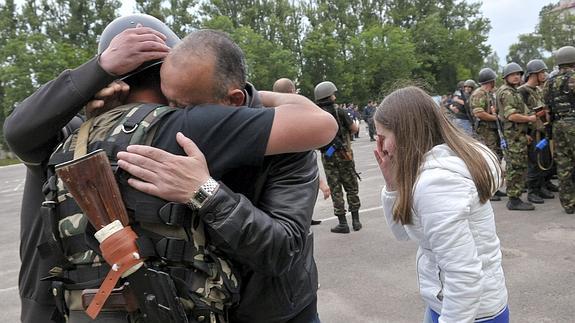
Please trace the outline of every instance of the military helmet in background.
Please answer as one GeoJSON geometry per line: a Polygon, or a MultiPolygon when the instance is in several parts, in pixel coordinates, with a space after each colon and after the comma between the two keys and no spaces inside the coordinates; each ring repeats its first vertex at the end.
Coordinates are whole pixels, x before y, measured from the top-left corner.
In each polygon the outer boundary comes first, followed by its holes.
{"type": "Polygon", "coordinates": [[[329,81],[325,81],[316,85],[315,89],[314,90],[314,98],[316,102],[329,97],[332,95],[334,95],[337,90],[336,86],[331,82],[329,81]]]}
{"type": "Polygon", "coordinates": [[[556,54],[555,52],[556,64],[559,66],[569,64],[574,64],[575,62],[575,47],[571,46],[564,46],[557,50],[556,54]]]}
{"type": "Polygon", "coordinates": [[[522,76],[524,73],[524,72],[520,65],[514,62],[512,62],[504,66],[502,78],[504,79],[511,74],[519,72],[522,76]]]}
{"type": "Polygon", "coordinates": [[[471,87],[475,89],[477,86],[477,85],[474,80],[470,79],[469,79],[465,81],[463,85],[465,87],[471,87]]]}
{"type": "MultiPolygon", "coordinates": [[[[165,41],[166,45],[172,48],[180,42],[180,39],[168,26],[158,19],[150,15],[144,14],[132,14],[117,18],[107,25],[99,37],[98,46],[98,55],[102,54],[108,47],[114,37],[129,28],[135,28],[139,23],[144,27],[149,27],[165,35],[166,39],[165,41]]],[[[135,70],[121,78],[124,79],[151,67],[162,63],[162,60],[153,60],[143,64],[135,70]]]]}
{"type": "Polygon", "coordinates": [[[494,71],[490,68],[484,68],[480,70],[478,78],[478,82],[481,84],[483,84],[491,82],[496,80],[497,76],[496,72],[494,71]]]}
{"type": "Polygon", "coordinates": [[[547,65],[540,59],[534,59],[530,61],[529,61],[526,66],[526,74],[527,78],[530,74],[538,73],[543,71],[547,71],[548,69],[547,65]]]}

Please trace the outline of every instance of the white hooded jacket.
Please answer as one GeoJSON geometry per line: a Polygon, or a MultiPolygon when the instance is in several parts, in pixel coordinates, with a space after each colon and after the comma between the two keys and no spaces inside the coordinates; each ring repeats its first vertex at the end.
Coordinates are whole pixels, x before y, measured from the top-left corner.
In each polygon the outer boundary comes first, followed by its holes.
{"type": "MultiPolygon", "coordinates": [[[[391,212],[398,192],[387,192],[385,186],[382,191],[382,201],[385,217],[396,238],[400,240],[418,240],[417,268],[420,293],[425,302],[436,312],[441,314],[439,322],[455,322],[459,323],[472,322],[476,319],[494,316],[501,312],[507,305],[507,292],[501,262],[500,242],[496,233],[494,215],[490,202],[480,204],[477,190],[466,165],[446,144],[436,146],[427,153],[414,189],[412,225],[402,225],[393,221],[391,212]]],[[[501,176],[493,161],[484,153],[496,178],[501,184],[501,176]]]]}

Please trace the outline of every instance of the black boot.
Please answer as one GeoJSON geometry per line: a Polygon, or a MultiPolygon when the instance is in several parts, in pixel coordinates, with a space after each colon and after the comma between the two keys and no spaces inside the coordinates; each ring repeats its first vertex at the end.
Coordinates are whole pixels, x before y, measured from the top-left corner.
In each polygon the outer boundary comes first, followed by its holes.
{"type": "Polygon", "coordinates": [[[490,201],[501,201],[501,197],[495,194],[496,195],[493,195],[490,199],[490,201]]]}
{"type": "Polygon", "coordinates": [[[350,231],[345,215],[338,215],[339,224],[331,229],[331,232],[336,233],[350,233],[350,231]]]}
{"type": "Polygon", "coordinates": [[[549,190],[545,187],[543,185],[539,191],[539,196],[540,196],[544,199],[552,199],[554,198],[554,194],[549,190]]]}
{"type": "Polygon", "coordinates": [[[508,211],[509,210],[513,210],[526,211],[533,210],[535,209],[534,205],[528,202],[524,202],[519,198],[510,198],[507,204],[508,211]]]}
{"type": "Polygon", "coordinates": [[[359,220],[359,215],[358,211],[353,211],[352,213],[351,211],[352,219],[352,226],[354,231],[359,231],[362,227],[362,225],[359,220]]]}
{"type": "Polygon", "coordinates": [[[544,202],[543,198],[540,196],[539,191],[532,190],[531,192],[530,190],[527,196],[528,201],[537,204],[543,204],[544,202]]]}
{"type": "Polygon", "coordinates": [[[506,197],[507,195],[506,193],[499,190],[495,192],[495,196],[502,197],[506,197]]]}

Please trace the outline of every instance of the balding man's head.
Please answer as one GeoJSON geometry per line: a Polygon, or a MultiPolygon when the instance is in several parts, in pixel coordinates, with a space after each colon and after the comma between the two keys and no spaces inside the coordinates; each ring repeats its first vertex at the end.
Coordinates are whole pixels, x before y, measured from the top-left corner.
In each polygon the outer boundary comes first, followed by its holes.
{"type": "Polygon", "coordinates": [[[296,89],[294,84],[290,79],[286,78],[280,78],[274,83],[273,88],[273,92],[286,93],[296,93],[296,89]]]}
{"type": "Polygon", "coordinates": [[[181,43],[173,49],[166,59],[162,67],[162,90],[168,99],[178,105],[184,105],[208,103],[220,103],[228,101],[232,92],[241,92],[246,84],[246,71],[244,55],[240,48],[224,33],[212,30],[199,30],[191,33],[183,39],[181,43]]]}

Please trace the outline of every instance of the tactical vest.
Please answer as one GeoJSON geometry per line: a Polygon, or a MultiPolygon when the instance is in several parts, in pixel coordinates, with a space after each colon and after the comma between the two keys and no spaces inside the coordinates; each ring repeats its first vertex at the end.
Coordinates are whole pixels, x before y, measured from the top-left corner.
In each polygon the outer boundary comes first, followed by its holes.
{"type": "Polygon", "coordinates": [[[574,76],[574,72],[568,72],[552,77],[549,81],[549,91],[548,95],[550,96],[549,104],[553,113],[555,118],[558,119],[565,117],[575,118],[575,94],[569,86],[570,79],[574,76]]]}
{"type": "MultiPolygon", "coordinates": [[[[216,250],[205,240],[204,226],[198,215],[184,204],[169,202],[137,191],[127,184],[128,174],[117,167],[116,154],[132,144],[150,144],[159,121],[173,112],[175,108],[152,104],[131,104],[119,107],[94,118],[88,142],[88,152],[100,149],[105,150],[119,184],[121,194],[130,219],[130,225],[138,236],[137,244],[141,256],[147,258],[146,265],[169,274],[175,285],[177,293],[190,322],[227,322],[227,309],[239,301],[239,284],[238,277],[229,262],[217,254],[216,250]]],[[[44,238],[45,242],[39,246],[41,255],[56,260],[57,264],[46,279],[54,281],[54,294],[57,289],[71,291],[99,287],[110,268],[101,255],[98,242],[94,237],[95,230],[89,223],[86,217],[56,175],[55,165],[72,160],[78,137],[76,133],[59,146],[50,158],[47,169],[47,181],[44,186],[46,200],[43,204],[44,238]]],[[[57,306],[64,315],[68,310],[61,299],[56,299],[57,306]]]]}

